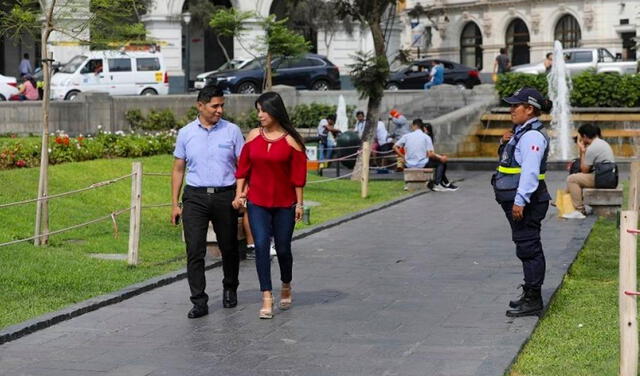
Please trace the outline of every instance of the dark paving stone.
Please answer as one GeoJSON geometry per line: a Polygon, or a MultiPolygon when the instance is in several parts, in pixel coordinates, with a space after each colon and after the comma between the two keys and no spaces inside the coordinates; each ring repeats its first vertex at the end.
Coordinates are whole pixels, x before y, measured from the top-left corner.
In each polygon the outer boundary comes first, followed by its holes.
{"type": "MultiPolygon", "coordinates": [[[[535,326],[537,318],[509,319],[504,316],[508,300],[520,294],[516,288],[523,278],[503,212],[493,200],[488,182],[489,172],[464,173],[461,190],[455,193],[428,193],[383,210],[311,235],[294,243],[294,307],[285,313],[276,309],[274,320],[257,320],[260,298],[254,264],[242,263],[238,308],[225,310],[221,306],[221,269],[207,272],[210,315],[189,321],[185,315],[190,308],[187,281],[181,280],[114,305],[108,306],[0,346],[0,375],[105,375],[109,376],[192,375],[328,376],[343,375],[456,375],[502,375],[535,326]]],[[[583,222],[557,220],[553,208],[544,223],[543,244],[547,257],[548,274],[543,293],[546,302],[560,283],[591,227],[593,219],[583,222]]],[[[549,172],[549,182],[553,192],[564,181],[564,172],[549,172]]],[[[279,292],[277,260],[272,267],[276,298],[279,292]]]]}

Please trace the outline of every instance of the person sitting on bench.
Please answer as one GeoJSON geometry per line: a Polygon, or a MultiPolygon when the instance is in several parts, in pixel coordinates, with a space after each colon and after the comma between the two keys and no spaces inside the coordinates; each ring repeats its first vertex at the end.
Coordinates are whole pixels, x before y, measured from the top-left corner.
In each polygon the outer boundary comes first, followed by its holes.
{"type": "Polygon", "coordinates": [[[446,155],[440,155],[435,153],[431,138],[424,130],[425,126],[421,119],[415,119],[412,123],[411,128],[411,132],[401,137],[393,147],[394,151],[399,155],[403,155],[400,148],[404,147],[405,151],[405,162],[406,168],[435,168],[434,180],[429,183],[429,188],[435,191],[455,191],[459,188],[448,181],[446,175],[447,161],[448,159],[446,155]]]}

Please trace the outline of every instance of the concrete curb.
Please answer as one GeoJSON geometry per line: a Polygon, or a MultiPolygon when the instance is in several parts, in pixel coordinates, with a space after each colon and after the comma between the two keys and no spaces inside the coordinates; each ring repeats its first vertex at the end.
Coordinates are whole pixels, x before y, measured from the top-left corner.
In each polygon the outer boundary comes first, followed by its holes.
{"type": "MultiPolygon", "coordinates": [[[[187,277],[186,268],[153,278],[124,288],[115,292],[95,297],[54,312],[48,313],[30,320],[0,330],[0,345],[15,340],[24,336],[73,318],[109,305],[115,304],[156,288],[164,286],[187,277]]],[[[426,190],[416,192],[400,198],[382,203],[366,209],[305,229],[294,232],[293,240],[301,239],[321,231],[392,206],[428,192],[426,190]]],[[[218,260],[207,265],[204,269],[208,270],[222,265],[222,261],[218,260]]]]}

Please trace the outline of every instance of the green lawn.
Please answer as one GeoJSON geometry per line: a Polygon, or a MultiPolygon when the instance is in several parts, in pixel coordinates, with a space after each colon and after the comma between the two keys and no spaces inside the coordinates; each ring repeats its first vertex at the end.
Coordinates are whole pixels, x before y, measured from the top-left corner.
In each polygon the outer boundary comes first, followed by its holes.
{"type": "MultiPolygon", "coordinates": [[[[117,222],[119,236],[114,238],[114,226],[110,220],[61,234],[51,236],[49,247],[37,248],[28,242],[0,248],[0,328],[76,303],[185,266],[184,245],[181,241],[180,229],[169,225],[169,207],[144,209],[142,217],[140,255],[140,265],[134,268],[127,266],[125,262],[100,260],[88,257],[88,253],[126,253],[128,244],[128,213],[119,216],[117,222]]],[[[404,195],[401,181],[376,181],[370,183],[370,198],[359,199],[360,183],[342,180],[309,185],[305,191],[305,199],[321,202],[321,206],[313,208],[311,218],[313,225],[404,195]]],[[[128,207],[131,187],[128,179],[115,184],[64,198],[52,200],[50,204],[51,231],[107,215],[115,210],[128,207]]],[[[94,183],[130,173],[132,159],[112,159],[57,165],[50,168],[50,195],[84,187],[94,183]]],[[[0,204],[34,197],[37,191],[38,168],[0,171],[0,204]]],[[[16,207],[0,208],[0,243],[33,235],[35,203],[16,207]]],[[[170,177],[145,175],[143,185],[143,206],[170,202],[170,177]]],[[[172,157],[164,155],[142,158],[145,172],[170,172],[172,157]]],[[[317,176],[310,174],[310,180],[318,180],[317,176]]]]}
{"type": "Polygon", "coordinates": [[[520,353],[516,362],[507,374],[511,376],[548,376],[617,375],[619,360],[618,297],[618,274],[619,232],[614,221],[598,219],[583,249],[565,277],[546,314],[539,323],[530,340],[520,353]]]}

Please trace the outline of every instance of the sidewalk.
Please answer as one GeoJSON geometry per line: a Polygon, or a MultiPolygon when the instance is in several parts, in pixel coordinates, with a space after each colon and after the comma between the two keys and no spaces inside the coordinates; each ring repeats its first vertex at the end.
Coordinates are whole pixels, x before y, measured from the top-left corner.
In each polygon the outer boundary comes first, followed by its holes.
{"type": "MultiPolygon", "coordinates": [[[[504,316],[508,300],[518,295],[522,274],[503,213],[493,199],[489,184],[490,172],[453,172],[451,178],[465,177],[458,192],[429,193],[294,242],[294,305],[287,313],[276,310],[274,320],[258,320],[257,315],[260,301],[255,268],[250,262],[242,262],[238,308],[225,310],[221,306],[221,269],[217,268],[207,272],[210,315],[190,321],[185,315],[190,308],[187,282],[183,280],[53,326],[0,346],[0,375],[84,376],[203,375],[332,375],[451,375],[502,375],[536,326],[537,318],[510,319],[504,316]]],[[[548,270],[543,292],[546,304],[589,233],[594,220],[562,222],[555,217],[555,210],[550,210],[544,225],[543,238],[548,270]]],[[[549,172],[549,184],[554,193],[566,175],[562,172],[549,172]]],[[[275,260],[272,266],[274,286],[278,286],[278,272],[275,260]]]]}

